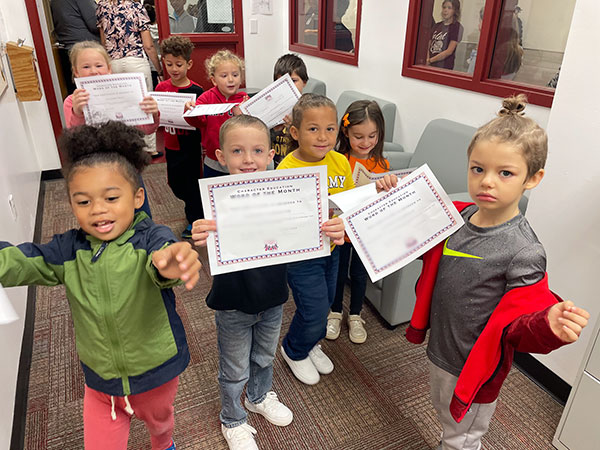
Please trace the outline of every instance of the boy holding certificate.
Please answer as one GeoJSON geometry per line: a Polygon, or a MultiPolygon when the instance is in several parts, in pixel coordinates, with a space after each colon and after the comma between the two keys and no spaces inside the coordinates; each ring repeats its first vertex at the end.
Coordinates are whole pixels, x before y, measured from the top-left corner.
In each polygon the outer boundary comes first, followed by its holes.
{"type": "MultiPolygon", "coordinates": [[[[185,213],[188,224],[181,237],[190,238],[193,221],[204,217],[202,207],[198,181],[201,176],[202,157],[200,144],[202,135],[198,129],[190,130],[171,127],[164,127],[164,137],[166,156],[168,183],[175,196],[184,202],[185,213]]],[[[158,84],[156,91],[161,92],[187,93],[194,94],[198,97],[203,93],[203,89],[187,77],[188,70],[192,67],[193,61],[191,57],[194,46],[188,38],[177,36],[171,36],[161,42],[161,56],[170,78],[158,84]]]]}
{"type": "Polygon", "coordinates": [[[519,95],[504,100],[499,116],[481,127],[475,134],[468,149],[468,190],[474,203],[456,203],[465,223],[456,233],[423,255],[423,269],[416,287],[417,300],[406,338],[413,343],[423,342],[427,328],[431,328],[427,351],[429,357],[431,397],[443,430],[439,449],[481,449],[481,437],[487,432],[501,386],[511,367],[514,351],[545,353],[577,340],[590,314],[568,301],[564,302],[549,290],[544,249],[526,219],[519,211],[518,205],[524,190],[534,188],[542,180],[547,152],[547,134],[534,121],[523,116],[526,97],[519,95]]]}
{"type": "MultiPolygon", "coordinates": [[[[281,264],[216,275],[213,279],[213,285],[206,299],[207,305],[215,311],[219,356],[219,380],[222,407],[220,413],[221,429],[230,449],[258,449],[254,437],[256,430],[247,423],[247,413],[240,403],[241,394],[247,382],[247,396],[244,404],[247,410],[263,415],[270,423],[279,426],[287,426],[293,419],[293,413],[278,400],[277,394],[272,391],[273,363],[279,339],[284,304],[288,299],[287,276],[287,264],[281,264]]],[[[221,127],[219,134],[220,149],[215,150],[219,163],[227,168],[232,175],[266,170],[275,153],[271,147],[269,130],[260,119],[241,114],[228,120],[221,127]]],[[[193,222],[192,238],[196,246],[204,246],[210,232],[216,231],[216,221],[203,219],[193,222]]],[[[332,240],[343,240],[343,228],[327,222],[321,227],[332,240]]]]}

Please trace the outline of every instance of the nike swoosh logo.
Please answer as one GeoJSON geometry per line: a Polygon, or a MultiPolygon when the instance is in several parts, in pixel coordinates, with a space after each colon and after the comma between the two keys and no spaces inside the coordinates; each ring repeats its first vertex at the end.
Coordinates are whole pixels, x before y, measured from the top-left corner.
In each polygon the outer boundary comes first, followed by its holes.
{"type": "Polygon", "coordinates": [[[447,244],[448,238],[444,243],[443,251],[443,255],[448,256],[460,257],[465,258],[484,259],[481,257],[464,253],[460,252],[447,248],[447,244]]]}

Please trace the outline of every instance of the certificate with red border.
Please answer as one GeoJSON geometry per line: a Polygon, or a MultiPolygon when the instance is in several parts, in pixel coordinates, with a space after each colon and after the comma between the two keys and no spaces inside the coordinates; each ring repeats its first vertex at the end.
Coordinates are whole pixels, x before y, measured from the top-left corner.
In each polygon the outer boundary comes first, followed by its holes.
{"type": "Polygon", "coordinates": [[[207,242],[210,270],[213,275],[253,268],[321,257],[331,254],[329,238],[321,231],[321,224],[328,220],[326,166],[258,172],[203,179],[199,180],[205,218],[216,220],[217,231],[210,234],[207,242]]]}
{"type": "Polygon", "coordinates": [[[85,89],[89,94],[89,100],[83,111],[86,123],[93,125],[100,124],[110,120],[120,121],[126,124],[135,126],[154,123],[154,119],[151,114],[147,114],[140,108],[140,102],[148,95],[144,75],[140,73],[124,73],[120,74],[114,74],[75,78],[76,88],[85,89]]]}
{"type": "Polygon", "coordinates": [[[283,123],[284,117],[291,114],[293,108],[301,95],[292,80],[288,73],[278,79],[246,101],[240,104],[240,108],[244,114],[250,115],[261,119],[270,128],[283,123]]]}
{"type": "Polygon", "coordinates": [[[377,198],[368,201],[341,216],[344,221],[347,233],[373,282],[377,281],[403,267],[448,237],[460,228],[464,222],[460,214],[456,209],[428,166],[423,165],[401,180],[396,188],[380,194],[377,198]]]}

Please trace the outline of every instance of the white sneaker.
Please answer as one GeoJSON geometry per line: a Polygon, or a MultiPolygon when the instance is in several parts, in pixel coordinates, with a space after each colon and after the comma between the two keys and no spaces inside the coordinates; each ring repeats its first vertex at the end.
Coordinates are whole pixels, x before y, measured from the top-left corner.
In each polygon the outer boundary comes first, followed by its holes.
{"type": "Polygon", "coordinates": [[[246,423],[245,423],[238,426],[230,428],[225,427],[225,425],[221,424],[222,433],[226,440],[230,450],[258,450],[258,447],[253,436],[258,432],[255,429],[246,423]]]}
{"type": "Polygon", "coordinates": [[[335,340],[339,337],[341,329],[342,313],[340,312],[336,312],[330,311],[327,318],[326,339],[331,340],[335,340]]]}
{"type": "Polygon", "coordinates": [[[292,371],[295,377],[302,382],[309,385],[313,385],[318,383],[320,379],[319,373],[310,358],[308,357],[302,360],[298,361],[293,360],[289,358],[284,349],[281,345],[281,353],[284,359],[292,371]]]}
{"type": "Polygon", "coordinates": [[[321,374],[330,374],[334,369],[333,363],[330,359],[322,350],[320,344],[318,344],[313,347],[309,353],[309,357],[317,371],[321,374]]]}
{"type": "Polygon", "coordinates": [[[276,392],[271,391],[266,394],[265,400],[257,404],[251,403],[246,397],[244,404],[249,411],[260,414],[264,417],[271,423],[278,426],[287,426],[293,421],[293,414],[289,408],[279,401],[276,392]]]}

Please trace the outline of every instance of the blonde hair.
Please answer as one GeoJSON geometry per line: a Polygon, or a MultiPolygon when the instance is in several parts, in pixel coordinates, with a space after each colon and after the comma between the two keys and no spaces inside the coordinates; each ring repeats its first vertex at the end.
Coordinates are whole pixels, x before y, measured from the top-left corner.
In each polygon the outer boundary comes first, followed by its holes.
{"type": "Polygon", "coordinates": [[[233,117],[224,122],[219,131],[219,145],[222,150],[227,136],[229,132],[237,128],[243,127],[244,128],[252,127],[263,132],[268,146],[270,146],[271,142],[270,132],[269,129],[263,121],[258,118],[248,115],[242,114],[233,117]]]}
{"type": "Polygon", "coordinates": [[[82,41],[73,45],[69,52],[69,58],[72,68],[76,70],[76,65],[78,56],[82,51],[88,49],[92,49],[96,50],[103,56],[106,61],[108,66],[110,67],[111,59],[106,50],[104,46],[99,43],[95,41],[82,41]]]}
{"type": "Polygon", "coordinates": [[[241,74],[241,79],[244,80],[244,70],[245,68],[243,59],[229,50],[224,49],[217,52],[209,57],[205,61],[205,67],[207,75],[210,77],[214,76],[215,71],[219,65],[225,62],[231,62],[235,64],[239,67],[241,74]]]}
{"type": "Polygon", "coordinates": [[[504,99],[497,117],[484,125],[477,130],[468,148],[467,154],[469,158],[477,142],[486,140],[509,144],[520,149],[526,162],[528,170],[528,178],[544,168],[547,156],[548,140],[546,132],[533,120],[523,115],[527,102],[527,97],[522,94],[504,99]]]}

